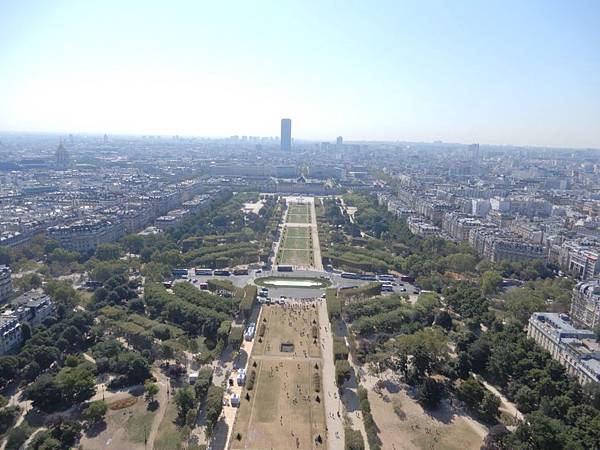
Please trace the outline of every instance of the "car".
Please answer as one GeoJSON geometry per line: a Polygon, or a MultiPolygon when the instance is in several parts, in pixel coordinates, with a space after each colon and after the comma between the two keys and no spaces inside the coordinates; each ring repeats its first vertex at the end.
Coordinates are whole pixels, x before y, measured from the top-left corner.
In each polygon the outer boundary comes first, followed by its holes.
{"type": "Polygon", "coordinates": [[[325,299],[326,297],[326,293],[323,293],[321,296],[322,299],[325,299]]]}
{"type": "Polygon", "coordinates": [[[406,292],[406,287],[405,289],[404,287],[400,289],[401,291],[402,292],[406,292]]]}
{"type": "Polygon", "coordinates": [[[257,274],[262,273],[262,269],[256,269],[255,273],[257,274]]]}

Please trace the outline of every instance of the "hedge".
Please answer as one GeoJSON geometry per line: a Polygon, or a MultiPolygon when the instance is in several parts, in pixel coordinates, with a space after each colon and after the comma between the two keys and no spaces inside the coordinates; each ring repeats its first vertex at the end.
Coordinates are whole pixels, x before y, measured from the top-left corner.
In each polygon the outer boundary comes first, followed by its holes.
{"type": "Polygon", "coordinates": [[[341,313],[342,307],[340,299],[338,297],[337,290],[334,288],[330,288],[326,290],[326,301],[328,314],[330,320],[334,318],[341,318],[341,313]]]}
{"type": "Polygon", "coordinates": [[[362,286],[353,288],[339,290],[338,296],[343,298],[360,297],[370,297],[382,294],[381,293],[381,284],[376,282],[372,282],[362,286]]]}
{"type": "Polygon", "coordinates": [[[344,445],[345,450],[365,450],[365,445],[363,437],[360,431],[355,430],[345,426],[345,447],[344,445]]]}

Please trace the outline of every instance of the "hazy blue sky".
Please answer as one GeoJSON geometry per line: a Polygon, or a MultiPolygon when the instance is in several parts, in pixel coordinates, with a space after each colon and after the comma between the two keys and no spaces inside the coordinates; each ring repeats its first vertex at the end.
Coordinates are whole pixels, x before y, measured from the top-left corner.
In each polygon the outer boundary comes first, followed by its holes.
{"type": "Polygon", "coordinates": [[[0,130],[171,134],[217,136],[238,135],[278,135],[280,117],[292,117],[294,138],[334,139],[338,134],[350,139],[447,141],[510,144],[600,147],[600,0],[488,1],[284,1],[118,1],[0,0],[0,130]]]}

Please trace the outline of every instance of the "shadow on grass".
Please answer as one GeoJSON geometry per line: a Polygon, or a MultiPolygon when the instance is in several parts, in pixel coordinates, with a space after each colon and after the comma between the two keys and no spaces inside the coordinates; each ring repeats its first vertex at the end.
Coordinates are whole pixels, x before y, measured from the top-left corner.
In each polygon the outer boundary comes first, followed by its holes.
{"type": "Polygon", "coordinates": [[[96,437],[107,429],[107,425],[105,421],[104,420],[102,421],[94,424],[89,427],[85,432],[86,437],[91,438],[92,438],[96,437]]]}

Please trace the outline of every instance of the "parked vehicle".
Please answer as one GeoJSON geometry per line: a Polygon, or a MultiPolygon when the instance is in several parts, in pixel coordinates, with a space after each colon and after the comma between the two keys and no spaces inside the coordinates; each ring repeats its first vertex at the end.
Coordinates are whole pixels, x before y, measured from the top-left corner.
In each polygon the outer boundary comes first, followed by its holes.
{"type": "Polygon", "coordinates": [[[230,276],[231,274],[232,273],[228,270],[215,270],[214,272],[214,276],[230,276]]]}

